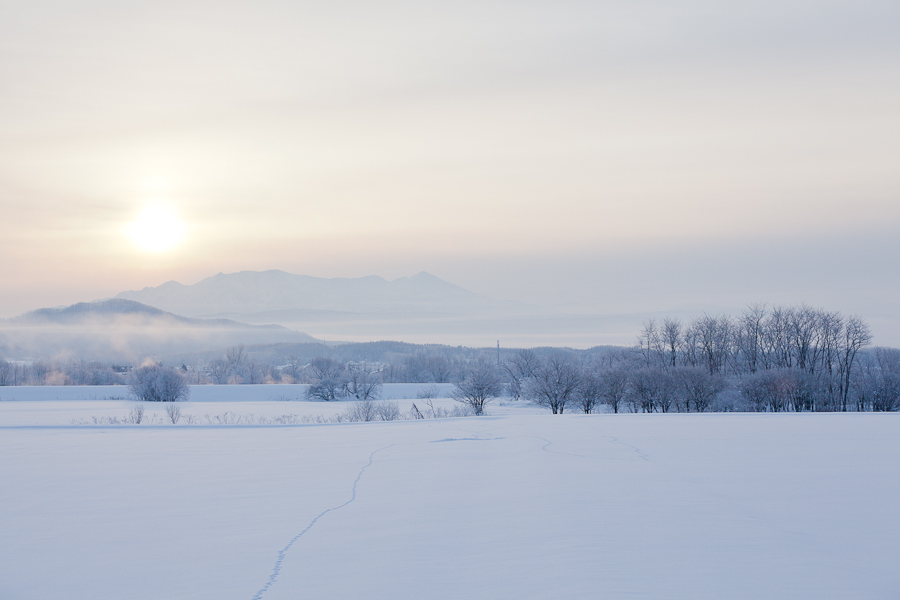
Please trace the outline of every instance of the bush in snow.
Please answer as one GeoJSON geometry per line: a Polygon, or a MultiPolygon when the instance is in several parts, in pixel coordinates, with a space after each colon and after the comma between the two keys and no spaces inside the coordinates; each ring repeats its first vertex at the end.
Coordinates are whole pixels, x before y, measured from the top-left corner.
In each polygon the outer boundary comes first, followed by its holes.
{"type": "Polygon", "coordinates": [[[172,424],[177,424],[181,417],[181,408],[174,404],[169,404],[166,408],[166,413],[168,417],[172,424]]]}
{"type": "Polygon", "coordinates": [[[189,388],[182,374],[173,368],[159,365],[146,365],[133,372],[130,387],[131,393],[141,401],[172,402],[186,400],[189,395],[189,388]]]}

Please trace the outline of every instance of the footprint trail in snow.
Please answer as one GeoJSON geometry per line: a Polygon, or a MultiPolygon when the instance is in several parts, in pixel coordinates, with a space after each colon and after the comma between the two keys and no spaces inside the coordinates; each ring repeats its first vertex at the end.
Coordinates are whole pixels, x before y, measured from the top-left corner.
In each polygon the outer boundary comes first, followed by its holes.
{"type": "Polygon", "coordinates": [[[315,525],[318,520],[327,514],[345,507],[353,502],[356,498],[358,484],[364,472],[372,465],[375,455],[382,451],[397,445],[395,444],[390,444],[374,451],[370,454],[368,462],[362,467],[353,483],[351,497],[345,502],[339,505],[326,509],[313,518],[307,526],[290,540],[285,547],[278,552],[277,557],[271,573],[266,583],[252,598],[252,600],[260,600],[267,591],[276,581],[281,570],[282,564],[287,553],[294,544],[315,525]]]}

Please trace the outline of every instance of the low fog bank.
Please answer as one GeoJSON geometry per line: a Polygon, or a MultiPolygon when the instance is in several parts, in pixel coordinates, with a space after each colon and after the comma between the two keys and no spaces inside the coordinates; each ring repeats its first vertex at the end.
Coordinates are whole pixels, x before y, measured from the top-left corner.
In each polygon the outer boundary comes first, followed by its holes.
{"type": "Polygon", "coordinates": [[[60,361],[101,361],[127,364],[176,353],[193,352],[236,345],[281,342],[308,342],[316,340],[310,336],[278,325],[252,325],[225,319],[192,319],[173,314],[132,301],[113,299],[57,308],[36,310],[13,318],[0,321],[0,356],[19,361],[49,360],[60,361]]]}
{"type": "Polygon", "coordinates": [[[249,328],[196,328],[166,324],[136,325],[124,319],[113,323],[105,322],[94,327],[88,324],[76,326],[0,326],[0,355],[17,360],[87,360],[96,361],[139,362],[149,357],[161,357],[184,352],[197,352],[213,348],[221,348],[238,344],[268,343],[274,340],[307,340],[312,338],[296,332],[263,331],[249,328]]]}

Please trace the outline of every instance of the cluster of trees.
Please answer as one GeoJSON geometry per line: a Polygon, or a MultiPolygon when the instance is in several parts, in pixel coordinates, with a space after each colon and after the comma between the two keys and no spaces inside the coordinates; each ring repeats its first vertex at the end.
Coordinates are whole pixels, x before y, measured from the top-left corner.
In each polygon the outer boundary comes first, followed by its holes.
{"type": "Polygon", "coordinates": [[[197,372],[194,378],[197,383],[207,383],[201,380],[200,375],[206,375],[209,383],[220,384],[260,384],[272,381],[271,370],[262,365],[248,356],[243,345],[228,348],[224,356],[210,361],[203,370],[197,372]]]}
{"type": "MultiPolygon", "coordinates": [[[[685,367],[704,369],[712,378],[722,378],[737,386],[748,409],[774,411],[786,410],[841,411],[873,407],[871,402],[858,400],[870,396],[861,378],[860,359],[872,338],[868,325],[860,318],[803,306],[770,308],[755,304],[736,318],[706,315],[686,324],[674,319],[666,319],[661,322],[647,321],[639,337],[638,348],[643,367],[658,377],[675,374],[685,367]]],[[[869,367],[869,371],[890,367],[882,361],[869,367]]],[[[882,355],[891,354],[886,350],[880,350],[882,355]]]]}
{"type": "Polygon", "coordinates": [[[559,353],[541,356],[530,350],[521,350],[502,366],[507,380],[507,394],[515,399],[522,398],[550,409],[553,414],[563,414],[568,407],[575,406],[577,410],[587,414],[597,411],[601,405],[607,405],[615,412],[622,410],[627,403],[634,398],[638,380],[634,377],[640,369],[630,368],[635,365],[632,353],[625,351],[609,352],[602,356],[580,360],[571,354],[559,353]]]}
{"type": "Polygon", "coordinates": [[[464,357],[458,356],[449,356],[443,352],[432,351],[432,352],[419,351],[412,354],[403,356],[384,364],[382,370],[382,377],[386,383],[447,383],[452,382],[463,369],[467,363],[464,357]]]}
{"type": "Polygon", "coordinates": [[[371,370],[366,365],[354,364],[346,364],[332,358],[324,357],[319,357],[311,360],[308,367],[312,380],[307,391],[307,397],[316,400],[332,401],[352,396],[358,400],[370,400],[376,398],[380,395],[382,384],[380,373],[371,370]]]}
{"type": "Polygon", "coordinates": [[[40,360],[32,362],[13,362],[0,359],[0,386],[31,385],[113,385],[127,383],[130,366],[81,361],[50,361],[40,360]]]}
{"type": "Polygon", "coordinates": [[[329,369],[333,370],[335,364],[344,365],[347,372],[340,377],[355,377],[350,371],[377,371],[379,380],[386,383],[445,383],[453,381],[466,361],[461,356],[449,356],[449,350],[416,351],[410,354],[397,354],[384,361],[348,360],[333,356],[317,355],[304,360],[292,354],[286,358],[286,364],[277,365],[265,363],[250,357],[244,346],[228,348],[224,356],[211,360],[195,369],[190,374],[193,383],[233,384],[298,383],[316,384],[323,378],[322,361],[332,361],[329,369]]]}
{"type": "Polygon", "coordinates": [[[884,411],[900,409],[900,350],[884,348],[866,349],[872,338],[868,327],[860,318],[805,307],[771,307],[751,306],[737,318],[705,315],[685,324],[675,319],[646,322],[634,348],[609,352],[580,361],[564,354],[542,358],[531,351],[521,351],[505,364],[510,396],[527,398],[559,413],[572,403],[582,412],[591,412],[604,403],[612,412],[700,412],[712,410],[787,411],[884,411]]]}
{"type": "Polygon", "coordinates": [[[771,307],[751,306],[738,317],[705,315],[687,323],[674,319],[646,322],[633,349],[611,349],[599,354],[578,355],[562,352],[544,354],[522,349],[496,369],[485,363],[467,370],[457,385],[457,399],[471,405],[478,415],[489,398],[505,392],[508,396],[529,400],[559,414],[570,408],[589,414],[604,405],[612,412],[701,412],[713,410],[788,411],[890,411],[900,409],[900,350],[884,348],[866,349],[872,340],[868,325],[859,318],[805,307],[771,307]]]}

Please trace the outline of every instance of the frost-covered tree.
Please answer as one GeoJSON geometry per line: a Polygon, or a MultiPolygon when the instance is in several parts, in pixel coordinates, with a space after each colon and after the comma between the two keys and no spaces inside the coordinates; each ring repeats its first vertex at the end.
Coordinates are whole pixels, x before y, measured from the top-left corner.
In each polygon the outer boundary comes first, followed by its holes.
{"type": "Polygon", "coordinates": [[[900,350],[888,348],[877,348],[860,357],[859,366],[853,380],[854,395],[858,411],[872,410],[878,412],[900,410],[900,350]]]}
{"type": "Polygon", "coordinates": [[[378,373],[374,373],[359,365],[350,365],[347,369],[346,377],[347,381],[347,390],[349,394],[358,400],[371,400],[376,398],[380,395],[382,387],[381,377],[378,373]]]}
{"type": "Polygon", "coordinates": [[[688,412],[692,411],[701,412],[708,410],[716,398],[722,391],[725,386],[723,377],[710,374],[707,369],[696,367],[680,367],[671,372],[676,390],[676,404],[679,411],[688,412]]]}
{"type": "Polygon", "coordinates": [[[0,386],[10,386],[15,384],[15,365],[3,359],[0,359],[0,386]]]}
{"type": "Polygon", "coordinates": [[[559,353],[550,356],[540,361],[532,376],[527,379],[524,386],[524,397],[539,405],[550,409],[553,414],[563,414],[567,404],[574,399],[581,385],[583,377],[581,370],[572,357],[566,354],[559,353]]]}
{"type": "Polygon", "coordinates": [[[523,349],[516,352],[514,356],[503,364],[503,369],[508,381],[507,387],[509,396],[516,400],[523,396],[523,388],[524,382],[533,375],[535,370],[540,362],[534,351],[527,349],[523,349]]]}
{"type": "Polygon", "coordinates": [[[656,412],[668,412],[674,401],[674,378],[659,368],[643,368],[632,371],[630,379],[630,399],[633,407],[647,413],[656,412]]]}
{"type": "Polygon", "coordinates": [[[585,414],[589,414],[593,413],[603,400],[604,383],[602,373],[591,365],[586,365],[581,376],[581,383],[574,396],[574,404],[585,414]]]}
{"type": "Polygon", "coordinates": [[[318,357],[311,360],[308,367],[313,382],[307,392],[307,398],[316,400],[333,401],[345,397],[348,393],[347,387],[348,383],[345,365],[337,360],[327,357],[318,357]]]}
{"type": "Polygon", "coordinates": [[[131,393],[141,401],[170,402],[183,401],[189,397],[190,389],[181,372],[173,368],[154,364],[141,367],[133,372],[130,387],[131,393]]]}
{"type": "Polygon", "coordinates": [[[606,369],[600,373],[601,389],[601,394],[602,402],[606,404],[612,409],[614,413],[618,413],[622,406],[626,404],[629,393],[629,374],[627,370],[624,366],[617,366],[606,369]]]}
{"type": "Polygon", "coordinates": [[[498,369],[495,364],[485,361],[480,362],[462,368],[451,395],[456,401],[471,407],[475,415],[482,415],[485,407],[491,400],[501,394],[503,385],[502,378],[498,369]]]}

